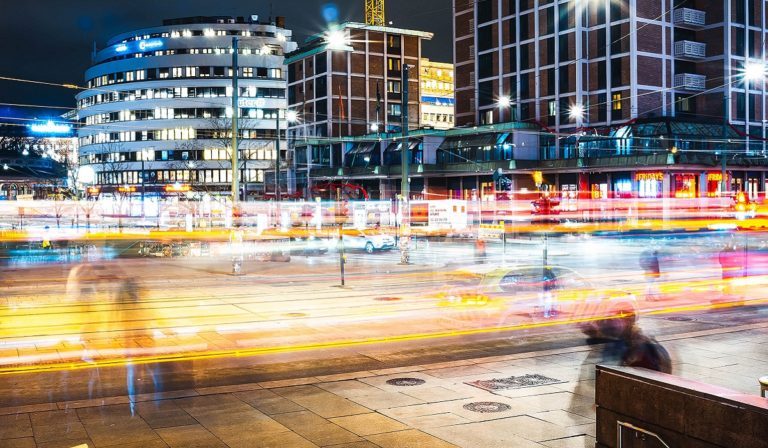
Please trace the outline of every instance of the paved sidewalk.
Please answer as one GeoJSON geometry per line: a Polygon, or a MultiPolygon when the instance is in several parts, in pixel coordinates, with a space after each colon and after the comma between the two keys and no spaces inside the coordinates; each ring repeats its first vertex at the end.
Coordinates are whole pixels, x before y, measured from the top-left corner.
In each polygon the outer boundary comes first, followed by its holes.
{"type": "MultiPolygon", "coordinates": [[[[600,346],[571,348],[383,370],[170,392],[158,396],[138,395],[135,413],[132,417],[128,397],[59,403],[0,409],[0,448],[85,446],[92,447],[276,447],[393,448],[462,447],[565,448],[594,446],[595,425],[594,398],[594,364],[600,361],[600,346]],[[505,382],[488,380],[516,377],[505,382]],[[485,389],[467,383],[483,385],[485,389]]],[[[723,329],[711,330],[659,338],[675,359],[674,374],[758,395],[757,377],[768,373],[768,323],[723,329]]]]}

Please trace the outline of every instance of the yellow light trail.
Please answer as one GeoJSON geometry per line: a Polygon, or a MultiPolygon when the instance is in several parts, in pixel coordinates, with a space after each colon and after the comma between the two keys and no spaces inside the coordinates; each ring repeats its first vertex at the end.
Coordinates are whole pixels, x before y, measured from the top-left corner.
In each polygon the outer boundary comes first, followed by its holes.
{"type": "MultiPolygon", "coordinates": [[[[0,368],[0,375],[79,370],[102,367],[116,367],[156,363],[259,356],[329,349],[346,348],[386,343],[408,342],[507,332],[592,322],[607,319],[604,317],[593,317],[589,318],[569,319],[530,323],[507,326],[425,333],[418,333],[342,341],[317,342],[308,344],[246,349],[213,351],[194,354],[179,354],[149,357],[134,359],[117,358],[100,360],[89,362],[84,361],[55,364],[9,367],[0,368]]],[[[672,314],[684,311],[700,311],[710,309],[722,309],[744,306],[740,303],[725,303],[719,304],[686,306],[656,310],[646,313],[653,315],[672,314]]],[[[750,305],[767,303],[768,299],[749,300],[750,305]]],[[[611,317],[620,318],[624,316],[611,317]]]]}

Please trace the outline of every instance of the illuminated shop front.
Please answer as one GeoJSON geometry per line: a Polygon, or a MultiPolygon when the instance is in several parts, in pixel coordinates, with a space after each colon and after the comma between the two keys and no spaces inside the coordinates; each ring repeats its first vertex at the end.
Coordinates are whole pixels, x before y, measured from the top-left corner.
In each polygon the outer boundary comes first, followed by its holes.
{"type": "Polygon", "coordinates": [[[676,173],[671,176],[672,183],[671,188],[674,197],[679,198],[694,198],[698,197],[697,181],[698,175],[694,173],[676,173]]]}
{"type": "Polygon", "coordinates": [[[613,183],[613,198],[629,198],[633,197],[633,186],[632,177],[630,173],[626,172],[618,172],[612,174],[611,178],[613,183]]]}
{"type": "MultiPolygon", "coordinates": [[[[718,172],[711,172],[706,174],[707,197],[718,197],[721,195],[722,181],[722,173],[718,172]]],[[[730,176],[726,174],[728,183],[730,184],[730,176]]]]}
{"type": "Polygon", "coordinates": [[[608,190],[608,181],[607,174],[598,173],[590,175],[590,190],[592,199],[605,199],[609,197],[608,190]]]}
{"type": "Polygon", "coordinates": [[[635,174],[635,181],[637,182],[638,190],[638,197],[643,198],[661,198],[663,194],[663,184],[664,174],[661,172],[639,172],[635,174]]]}

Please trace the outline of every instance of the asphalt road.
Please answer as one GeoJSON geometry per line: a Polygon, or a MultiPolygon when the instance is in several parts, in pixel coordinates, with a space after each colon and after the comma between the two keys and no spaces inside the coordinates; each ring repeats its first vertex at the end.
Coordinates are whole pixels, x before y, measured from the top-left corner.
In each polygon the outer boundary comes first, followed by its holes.
{"type": "MultiPolygon", "coordinates": [[[[478,259],[471,241],[436,241],[413,254],[411,266],[400,265],[397,250],[371,254],[348,252],[344,288],[340,287],[339,253],[332,252],[318,257],[292,257],[290,262],[245,261],[243,275],[233,276],[228,258],[129,258],[91,263],[83,269],[71,264],[35,265],[4,270],[0,299],[0,406],[124,394],[126,373],[135,368],[147,391],[180,389],[195,385],[217,385],[300,377],[578,345],[587,341],[569,314],[546,320],[530,309],[508,314],[502,306],[452,306],[439,297],[440,292],[466,281],[470,273],[519,264],[541,264],[544,250],[543,238],[487,245],[485,257],[478,259]],[[124,280],[131,279],[127,293],[124,280]],[[128,367],[143,362],[140,368],[128,367]]],[[[572,268],[601,288],[643,289],[644,281],[637,261],[642,250],[655,245],[663,249],[662,269],[666,283],[719,278],[720,269],[715,258],[722,235],[705,235],[698,238],[672,238],[650,242],[647,238],[547,238],[547,262],[572,268]]],[[[766,312],[756,285],[753,306],[707,310],[712,293],[691,294],[661,303],[644,304],[643,328],[653,334],[672,334],[761,321],[766,312]]],[[[758,248],[762,235],[752,234],[753,246],[758,248]]]]}

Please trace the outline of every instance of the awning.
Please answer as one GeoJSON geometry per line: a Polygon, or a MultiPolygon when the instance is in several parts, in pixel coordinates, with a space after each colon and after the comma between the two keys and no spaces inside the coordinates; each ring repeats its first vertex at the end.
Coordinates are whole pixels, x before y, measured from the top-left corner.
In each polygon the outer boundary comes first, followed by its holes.
{"type": "Polygon", "coordinates": [[[352,149],[347,152],[347,155],[365,154],[369,154],[373,152],[377,145],[377,142],[362,142],[360,143],[355,143],[352,148],[352,149]]]}
{"type": "MultiPolygon", "coordinates": [[[[396,141],[389,144],[384,152],[399,152],[402,148],[401,142],[396,141]]],[[[411,139],[409,142],[409,150],[412,151],[416,150],[421,142],[420,140],[411,139]]]]}
{"type": "Polygon", "coordinates": [[[486,133],[488,134],[470,135],[448,137],[442,142],[438,148],[438,151],[445,150],[463,149],[466,148],[479,147],[494,146],[496,143],[497,135],[494,133],[486,133]]]}

